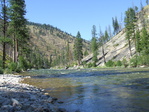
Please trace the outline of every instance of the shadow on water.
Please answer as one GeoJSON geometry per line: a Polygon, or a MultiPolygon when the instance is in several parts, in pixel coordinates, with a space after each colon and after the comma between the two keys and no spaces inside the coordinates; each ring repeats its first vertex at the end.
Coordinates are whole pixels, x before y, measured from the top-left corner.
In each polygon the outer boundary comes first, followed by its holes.
{"type": "Polygon", "coordinates": [[[126,87],[130,87],[132,89],[147,89],[149,92],[149,78],[139,78],[141,79],[137,79],[130,81],[131,85],[127,85],[126,87]]]}
{"type": "Polygon", "coordinates": [[[97,76],[114,75],[128,74],[141,73],[149,73],[149,71],[128,71],[130,72],[122,71],[111,70],[109,71],[110,70],[102,71],[93,71],[89,72],[83,71],[72,71],[72,73],[65,73],[66,70],[65,69],[64,73],[58,72],[60,73],[54,74],[45,74],[32,76],[32,78],[64,78],[79,77],[86,77],[97,76]]]}

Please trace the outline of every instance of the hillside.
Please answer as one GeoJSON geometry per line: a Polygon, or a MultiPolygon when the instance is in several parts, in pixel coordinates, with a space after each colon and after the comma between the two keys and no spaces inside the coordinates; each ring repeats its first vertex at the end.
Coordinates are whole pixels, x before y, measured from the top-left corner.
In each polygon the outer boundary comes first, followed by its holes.
{"type": "MultiPolygon", "coordinates": [[[[128,42],[126,39],[126,36],[125,29],[124,29],[116,35],[109,41],[104,45],[105,55],[106,61],[112,60],[115,61],[122,60],[124,59],[129,60],[131,58],[129,49],[128,42]]],[[[138,21],[137,20],[138,27],[135,29],[142,29],[143,25],[144,22],[146,26],[148,29],[149,23],[148,24],[149,18],[149,5],[145,7],[144,7],[142,11],[140,13],[139,11],[137,15],[138,21]]],[[[98,66],[102,66],[104,65],[104,61],[102,52],[102,48],[100,47],[98,50],[98,62],[96,63],[98,66]]],[[[87,56],[81,61],[85,61],[87,63],[93,62],[92,61],[93,54],[91,54],[87,56]]],[[[131,43],[132,48],[131,48],[133,56],[135,53],[135,47],[133,43],[131,43]]]]}
{"type": "MultiPolygon", "coordinates": [[[[36,23],[32,22],[28,22],[27,25],[29,33],[29,45],[31,49],[31,55],[35,61],[39,61],[42,60],[44,64],[45,62],[45,61],[51,64],[49,65],[50,67],[52,63],[52,66],[64,66],[69,65],[74,63],[74,53],[73,55],[74,49],[74,44],[76,37],[70,34],[50,25],[36,23]]],[[[83,53],[90,53],[90,42],[83,40],[83,53]]],[[[13,58],[13,49],[11,44],[7,44],[6,47],[6,51],[8,56],[12,58],[13,58]]],[[[3,49],[1,43],[0,46],[0,58],[2,58],[2,52],[1,52],[3,49]]],[[[0,36],[2,35],[2,31],[0,31],[0,36]]],[[[0,24],[2,23],[0,19],[0,24]]]]}
{"type": "MultiPolygon", "coordinates": [[[[72,61],[73,59],[73,46],[74,48],[75,37],[70,34],[66,33],[59,29],[50,25],[34,23],[29,21],[28,26],[30,33],[31,45],[33,50],[36,50],[41,53],[43,57],[48,58],[49,61],[52,55],[52,60],[56,62],[54,63],[60,64],[60,62],[60,61],[64,61],[61,64],[65,64],[69,61],[67,60],[72,61]],[[68,58],[68,60],[65,59],[68,58]]],[[[88,51],[86,52],[90,52],[90,43],[84,40],[83,41],[83,52],[88,51]]]]}

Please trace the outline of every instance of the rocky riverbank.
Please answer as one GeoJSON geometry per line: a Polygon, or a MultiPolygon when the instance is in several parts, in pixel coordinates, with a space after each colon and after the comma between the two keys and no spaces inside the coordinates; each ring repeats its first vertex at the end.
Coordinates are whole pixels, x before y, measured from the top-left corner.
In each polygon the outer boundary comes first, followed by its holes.
{"type": "Polygon", "coordinates": [[[42,89],[37,88],[27,84],[20,83],[25,77],[17,75],[7,74],[4,75],[0,75],[0,112],[68,112],[64,109],[59,107],[60,104],[64,102],[60,101],[56,98],[51,97],[51,96],[44,92],[44,90],[42,89]]]}

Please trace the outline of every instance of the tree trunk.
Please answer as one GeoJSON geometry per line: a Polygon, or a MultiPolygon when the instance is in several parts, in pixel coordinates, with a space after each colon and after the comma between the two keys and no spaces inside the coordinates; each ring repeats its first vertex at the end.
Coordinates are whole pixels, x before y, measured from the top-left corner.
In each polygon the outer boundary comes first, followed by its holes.
{"type": "Polygon", "coordinates": [[[13,62],[15,62],[15,38],[14,36],[13,43],[13,62]]]}
{"type": "Polygon", "coordinates": [[[6,12],[7,14],[6,6],[6,2],[7,1],[3,0],[3,4],[4,2],[3,7],[3,34],[4,38],[3,43],[3,69],[5,69],[6,53],[6,42],[5,41],[7,29],[7,16],[6,12]]]}
{"type": "Polygon", "coordinates": [[[81,64],[81,59],[78,59],[78,66],[82,65],[81,64]]]}
{"type": "MultiPolygon", "coordinates": [[[[5,69],[6,56],[6,44],[7,43],[3,42],[3,69],[5,69]]],[[[5,40],[5,35],[4,38],[5,40]]]]}
{"type": "Polygon", "coordinates": [[[131,44],[130,40],[128,40],[130,53],[130,59],[132,56],[131,45],[131,44]]]}
{"type": "Polygon", "coordinates": [[[104,60],[104,64],[106,64],[106,61],[104,49],[104,45],[102,45],[102,51],[104,60]]]}

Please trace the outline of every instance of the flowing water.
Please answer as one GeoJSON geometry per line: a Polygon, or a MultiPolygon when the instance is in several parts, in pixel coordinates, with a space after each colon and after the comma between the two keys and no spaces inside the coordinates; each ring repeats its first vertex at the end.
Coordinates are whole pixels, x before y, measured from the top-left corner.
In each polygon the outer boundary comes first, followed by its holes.
{"type": "Polygon", "coordinates": [[[26,83],[28,83],[37,87],[44,88],[51,96],[56,97],[60,100],[64,101],[64,103],[59,105],[61,106],[59,107],[65,108],[70,112],[149,112],[149,71],[148,67],[143,69],[94,69],[72,70],[33,70],[23,74],[24,75],[28,75],[32,77],[23,81],[26,83]]]}

